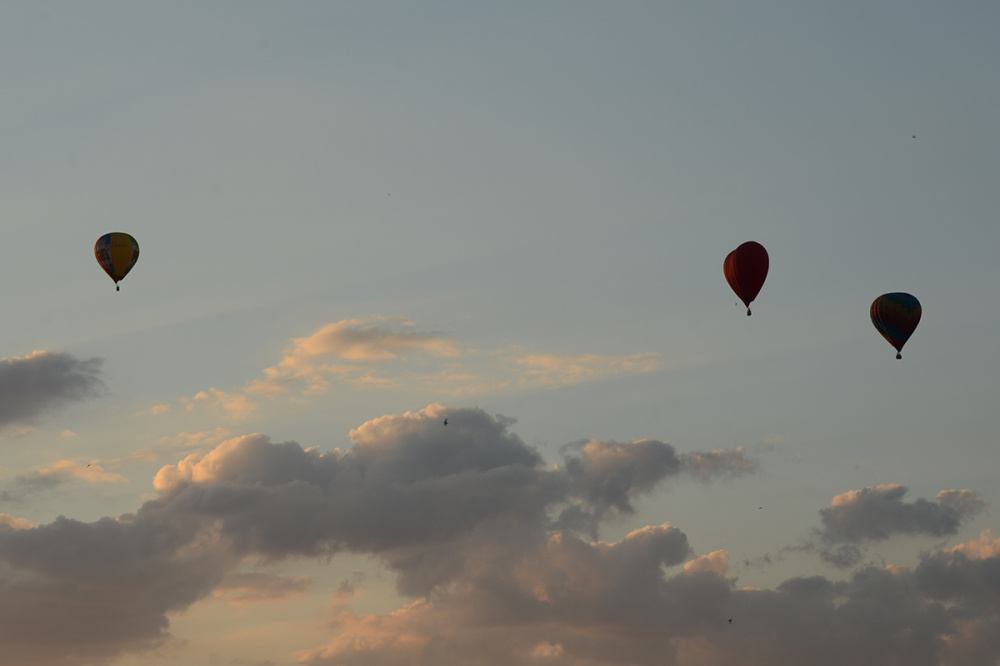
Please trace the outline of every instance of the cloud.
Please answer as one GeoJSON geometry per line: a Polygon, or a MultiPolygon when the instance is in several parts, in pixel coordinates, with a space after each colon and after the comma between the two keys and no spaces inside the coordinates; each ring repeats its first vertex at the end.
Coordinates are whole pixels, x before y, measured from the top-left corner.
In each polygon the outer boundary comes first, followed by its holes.
{"type": "Polygon", "coordinates": [[[902,501],[909,489],[899,484],[885,484],[844,493],[834,497],[830,507],[820,510],[822,527],[817,533],[819,540],[825,547],[821,552],[823,559],[836,566],[844,567],[856,565],[863,555],[858,546],[867,542],[886,540],[897,534],[942,537],[956,534],[964,521],[977,515],[987,507],[979,494],[969,490],[944,490],[937,495],[937,503],[920,498],[911,504],[902,501]]]}
{"type": "MultiPolygon", "coordinates": [[[[40,527],[0,519],[0,616],[0,662],[60,666],[110,660],[125,651],[149,649],[169,638],[169,615],[213,594],[230,603],[256,603],[302,594],[308,579],[240,570],[248,560],[270,562],[351,551],[379,559],[409,601],[385,614],[359,614],[352,606],[360,579],[345,580],[332,594],[331,640],[298,653],[304,663],[319,665],[433,664],[447,666],[479,663],[576,665],[707,666],[877,665],[958,666],[992,662],[999,658],[1000,543],[988,533],[964,544],[925,552],[916,567],[864,567],[841,581],[819,576],[788,579],[773,589],[738,588],[725,549],[695,554],[684,531],[668,523],[639,527],[615,542],[591,537],[588,531],[673,479],[691,477],[705,481],[750,472],[755,466],[737,449],[703,453],[679,452],[663,441],[647,439],[621,443],[590,440],[565,447],[559,464],[548,463],[512,431],[513,420],[480,411],[431,405],[423,410],[373,419],[350,432],[354,448],[324,452],[254,434],[228,438],[208,452],[194,453],[160,470],[155,479],[157,495],[133,514],[86,523],[61,517],[40,527]],[[563,519],[574,509],[585,518],[583,529],[563,519]]],[[[899,486],[885,486],[837,496],[827,527],[841,538],[862,542],[919,525],[918,534],[934,533],[921,519],[880,518],[870,525],[859,518],[874,501],[918,507],[921,516],[948,508],[963,518],[981,510],[982,499],[970,491],[944,491],[935,502],[904,504],[899,486]]]]}
{"type": "MultiPolygon", "coordinates": [[[[499,575],[515,585],[517,605],[542,616],[548,603],[581,606],[582,599],[614,600],[617,605],[597,614],[610,616],[630,606],[632,596],[649,597],[645,583],[665,566],[677,565],[689,555],[686,536],[668,524],[638,529],[617,543],[585,542],[570,531],[555,528],[556,517],[571,503],[599,514],[592,505],[607,505],[610,497],[595,491],[602,473],[611,474],[630,500],[673,474],[683,474],[683,463],[640,472],[629,462],[649,454],[671,460],[685,457],[648,444],[597,444],[574,454],[588,466],[584,475],[575,479],[564,466],[549,466],[509,428],[514,421],[475,409],[451,409],[435,404],[423,410],[378,418],[351,431],[354,448],[323,453],[291,442],[274,443],[260,433],[227,439],[207,453],[194,453],[160,470],[154,481],[158,495],[133,514],[86,523],[62,517],[47,525],[0,530],[0,615],[13,619],[0,625],[0,662],[57,665],[106,661],[125,651],[150,649],[168,639],[168,615],[215,593],[232,602],[247,603],[301,593],[308,580],[237,571],[247,557],[276,562],[288,557],[325,556],[344,550],[378,556],[396,577],[397,588],[405,594],[431,595],[499,575]]],[[[78,466],[54,465],[48,474],[36,474],[31,482],[44,483],[78,473],[78,466]]],[[[399,647],[402,639],[390,622],[355,617],[357,627],[388,626],[385,640],[399,647]]],[[[341,626],[353,626],[347,608],[355,581],[337,591],[341,626]]],[[[519,654],[528,655],[542,642],[533,638],[519,654]]],[[[397,617],[422,615],[420,602],[397,617]]]]}
{"type": "Polygon", "coordinates": [[[396,388],[413,385],[426,386],[450,395],[467,395],[520,387],[562,387],[613,375],[651,372],[659,368],[659,354],[651,352],[620,356],[589,353],[576,356],[526,353],[519,347],[488,352],[464,349],[449,336],[439,332],[420,331],[414,323],[400,316],[388,317],[376,315],[365,319],[350,319],[326,324],[309,336],[294,338],[285,350],[282,360],[276,365],[265,369],[263,378],[250,381],[241,390],[247,394],[273,397],[298,391],[305,396],[330,390],[334,382],[362,388],[396,388]]]}
{"type": "Polygon", "coordinates": [[[147,505],[135,515],[86,523],[60,517],[50,524],[14,531],[0,530],[0,582],[4,590],[0,603],[0,662],[57,666],[107,661],[124,651],[150,649],[168,638],[167,612],[183,609],[207,594],[237,562],[234,557],[198,522],[182,520],[160,507],[147,505]]]}
{"type": "Polygon", "coordinates": [[[142,416],[146,415],[150,416],[154,416],[162,414],[167,413],[171,408],[169,404],[158,404],[160,405],[155,405],[147,409],[141,411],[136,414],[138,416],[142,416]]]}
{"type": "Polygon", "coordinates": [[[571,385],[595,379],[601,376],[620,374],[637,374],[651,372],[659,367],[659,354],[652,352],[623,356],[613,356],[594,354],[571,356],[547,354],[535,354],[516,359],[515,363],[524,373],[523,381],[549,386],[558,386],[571,385]]]}
{"type": "Polygon", "coordinates": [[[225,440],[233,437],[232,431],[219,427],[211,430],[195,432],[182,432],[175,436],[159,438],[156,443],[156,447],[168,450],[179,451],[188,451],[196,449],[213,448],[225,440]]]}
{"type": "Polygon", "coordinates": [[[0,359],[0,427],[34,420],[42,414],[74,402],[101,395],[105,392],[105,386],[100,378],[101,359],[78,360],[70,354],[35,351],[27,357],[0,359]]]}
{"type": "Polygon", "coordinates": [[[621,443],[591,440],[563,447],[566,452],[565,469],[574,488],[586,501],[586,505],[575,503],[564,511],[559,524],[563,527],[575,527],[593,533],[599,522],[609,510],[627,514],[633,513],[632,501],[636,496],[647,493],[665,478],[684,474],[705,482],[721,476],[738,476],[754,472],[758,464],[745,456],[742,447],[731,450],[697,453],[677,454],[672,445],[658,440],[643,440],[621,443]]]}
{"type": "Polygon", "coordinates": [[[258,405],[251,400],[246,395],[236,394],[231,394],[215,388],[211,388],[207,391],[201,391],[191,398],[183,398],[182,401],[190,412],[200,405],[210,409],[223,412],[228,419],[237,422],[244,421],[252,417],[258,409],[258,405]]]}
{"type": "Polygon", "coordinates": [[[31,426],[22,426],[15,428],[10,428],[7,432],[6,437],[10,439],[19,439],[31,436],[40,430],[38,428],[31,426]]]}
{"type": "Polygon", "coordinates": [[[27,498],[32,495],[51,491],[75,482],[98,483],[124,483],[128,480],[120,475],[106,470],[98,463],[83,464],[70,460],[61,460],[28,473],[19,475],[13,480],[11,489],[0,492],[0,502],[16,504],[24,504],[27,498]]]}
{"type": "Polygon", "coordinates": [[[308,576],[287,576],[258,572],[231,572],[226,575],[218,586],[214,589],[215,596],[223,598],[227,603],[235,605],[247,605],[271,601],[279,600],[304,594],[312,579],[308,576]]]}
{"type": "Polygon", "coordinates": [[[413,351],[427,353],[433,356],[457,356],[461,353],[450,340],[437,333],[421,333],[416,331],[415,324],[398,317],[373,316],[367,319],[354,319],[328,324],[310,336],[293,339],[289,356],[310,358],[326,357],[348,361],[372,363],[396,359],[402,352],[413,351]]]}
{"type": "Polygon", "coordinates": [[[0,513],[0,530],[15,530],[28,529],[34,527],[34,525],[25,519],[15,517],[4,513],[0,513]]]}
{"type": "Polygon", "coordinates": [[[292,339],[281,362],[276,366],[265,369],[265,379],[252,381],[243,389],[250,394],[274,395],[287,392],[290,384],[301,382],[305,383],[304,393],[308,394],[326,391],[329,387],[328,376],[337,376],[345,381],[365,383],[379,383],[387,380],[371,376],[370,366],[397,360],[405,360],[406,354],[412,353],[434,357],[459,357],[461,352],[452,340],[440,333],[418,332],[415,324],[400,317],[387,317],[375,315],[366,319],[350,319],[327,324],[311,335],[292,339]]]}
{"type": "Polygon", "coordinates": [[[90,483],[118,483],[128,481],[118,474],[104,470],[98,463],[84,464],[69,460],[61,460],[39,469],[34,473],[39,477],[62,477],[74,479],[90,483]]]}
{"type": "Polygon", "coordinates": [[[334,616],[336,635],[327,645],[302,653],[302,662],[315,665],[349,664],[428,663],[450,666],[487,660],[515,666],[543,663],[603,666],[626,663],[641,666],[792,666],[806,663],[820,666],[861,665],[971,666],[995,662],[1000,656],[997,610],[997,556],[971,560],[958,548],[923,555],[917,569],[866,567],[842,582],[816,576],[789,579],[772,590],[738,589],[727,575],[727,552],[719,551],[687,561],[679,571],[670,568],[685,555],[679,533],[668,546],[672,528],[661,525],[637,540],[632,534],[616,544],[582,541],[559,534],[514,551],[508,548],[465,550],[467,558],[488,560],[479,566],[468,565],[460,583],[384,615],[361,616],[340,610],[334,616]]]}

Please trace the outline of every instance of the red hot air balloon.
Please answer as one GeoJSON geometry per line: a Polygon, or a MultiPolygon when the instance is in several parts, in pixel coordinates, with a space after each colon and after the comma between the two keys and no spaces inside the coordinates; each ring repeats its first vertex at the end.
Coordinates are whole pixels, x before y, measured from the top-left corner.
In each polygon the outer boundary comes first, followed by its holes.
{"type": "Polygon", "coordinates": [[[752,314],[749,305],[757,296],[766,278],[769,266],[769,258],[767,252],[763,246],[753,241],[749,241],[742,244],[728,255],[724,262],[724,273],[728,283],[747,308],[747,316],[752,314]]]}
{"type": "Polygon", "coordinates": [[[897,351],[896,359],[901,359],[901,349],[914,331],[921,318],[922,309],[918,300],[910,294],[901,292],[894,292],[881,295],[871,304],[870,313],[873,324],[880,333],[897,351]]]}

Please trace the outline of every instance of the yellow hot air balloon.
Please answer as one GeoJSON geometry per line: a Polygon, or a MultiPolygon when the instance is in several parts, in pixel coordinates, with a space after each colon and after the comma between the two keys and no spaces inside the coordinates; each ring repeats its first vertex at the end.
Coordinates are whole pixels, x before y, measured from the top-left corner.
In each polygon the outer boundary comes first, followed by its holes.
{"type": "Polygon", "coordinates": [[[135,264],[139,255],[139,246],[135,239],[129,234],[118,232],[113,232],[101,236],[95,245],[95,255],[98,262],[104,270],[116,284],[116,291],[120,290],[117,283],[125,277],[135,264]]]}

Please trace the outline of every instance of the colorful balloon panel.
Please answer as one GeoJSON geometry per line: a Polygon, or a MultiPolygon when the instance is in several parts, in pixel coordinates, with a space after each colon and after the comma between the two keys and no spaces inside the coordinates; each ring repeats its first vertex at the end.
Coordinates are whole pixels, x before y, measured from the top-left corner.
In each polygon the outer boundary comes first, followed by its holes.
{"type": "Polygon", "coordinates": [[[766,249],[761,245],[753,241],[749,241],[740,245],[725,258],[724,265],[724,272],[726,279],[730,286],[747,308],[747,316],[751,315],[749,305],[757,296],[765,281],[769,266],[769,258],[766,249]]]}
{"type": "Polygon", "coordinates": [[[95,255],[98,262],[104,270],[116,284],[126,276],[135,264],[139,255],[139,248],[135,239],[127,233],[113,232],[101,236],[95,245],[95,255]]]}
{"type": "Polygon", "coordinates": [[[921,318],[922,310],[920,303],[913,295],[901,292],[894,292],[881,295],[872,303],[870,310],[871,319],[875,327],[884,338],[897,350],[897,359],[901,358],[901,349],[913,333],[921,318]]]}

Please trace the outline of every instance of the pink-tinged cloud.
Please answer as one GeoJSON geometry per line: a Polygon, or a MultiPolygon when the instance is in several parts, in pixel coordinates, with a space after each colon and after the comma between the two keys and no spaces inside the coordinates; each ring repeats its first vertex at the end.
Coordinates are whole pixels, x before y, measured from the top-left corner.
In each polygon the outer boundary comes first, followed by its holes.
{"type": "Polygon", "coordinates": [[[224,441],[233,437],[233,433],[225,428],[219,427],[211,430],[195,432],[182,432],[175,436],[159,438],[156,443],[156,447],[179,451],[184,451],[194,449],[213,448],[224,441]]]}
{"type": "Polygon", "coordinates": [[[987,530],[982,531],[978,539],[963,543],[950,548],[944,549],[944,554],[959,554],[970,560],[983,560],[1000,556],[1000,538],[994,538],[991,530],[987,530]]]}
{"type": "Polygon", "coordinates": [[[147,409],[141,411],[136,414],[138,416],[157,416],[169,412],[171,408],[169,404],[158,404],[160,405],[155,405],[147,409]]]}
{"type": "Polygon", "coordinates": [[[684,566],[684,571],[690,573],[710,573],[719,577],[724,577],[728,575],[728,553],[720,549],[686,562],[684,566]]]}
{"type": "Polygon", "coordinates": [[[293,385],[304,384],[303,393],[307,395],[329,391],[331,377],[352,385],[384,387],[394,385],[394,380],[373,374],[372,367],[389,361],[406,360],[408,353],[436,358],[452,358],[460,356],[461,352],[452,340],[440,333],[418,331],[414,323],[399,317],[386,317],[377,315],[364,319],[343,320],[325,325],[311,335],[293,339],[279,364],[264,370],[265,378],[251,381],[243,389],[247,394],[274,396],[288,392],[293,385]]]}
{"type": "Polygon", "coordinates": [[[330,622],[339,635],[323,648],[304,651],[298,656],[301,663],[335,663],[350,666],[366,664],[377,666],[393,664],[417,664],[434,638],[452,633],[447,626],[441,626],[433,612],[428,612],[432,606],[424,600],[417,600],[385,616],[360,616],[348,611],[339,612],[330,622]],[[358,645],[365,645],[364,661],[358,660],[358,645]]]}
{"type": "Polygon", "coordinates": [[[622,374],[639,374],[655,371],[659,366],[659,353],[648,352],[625,356],[616,356],[593,354],[570,356],[550,354],[535,354],[516,359],[515,363],[523,373],[525,380],[548,386],[560,386],[571,385],[593,380],[603,376],[622,374]]]}
{"type": "Polygon", "coordinates": [[[5,513],[0,513],[0,530],[21,530],[35,527],[31,522],[25,519],[16,517],[5,513]]]}
{"type": "Polygon", "coordinates": [[[420,331],[415,324],[402,318],[376,315],[365,319],[343,320],[325,325],[311,335],[292,339],[278,365],[264,369],[264,377],[250,382],[241,389],[245,394],[274,397],[293,392],[309,395],[329,391],[335,383],[362,388],[397,388],[416,385],[427,387],[446,395],[469,395],[520,387],[528,390],[540,386],[556,388],[616,375],[651,372],[659,367],[659,354],[642,353],[625,356],[585,354],[575,356],[552,354],[522,354],[519,349],[500,351],[464,350],[450,337],[441,333],[420,331]]]}
{"type": "Polygon", "coordinates": [[[183,398],[182,401],[188,410],[192,411],[200,406],[216,411],[220,411],[230,420],[234,422],[242,422],[254,416],[259,406],[244,394],[231,394],[216,388],[211,388],[207,391],[201,391],[191,398],[183,398]]]}
{"type": "Polygon", "coordinates": [[[35,474],[41,477],[52,476],[61,476],[71,478],[89,483],[122,483],[127,481],[124,476],[105,470],[99,463],[91,463],[85,464],[69,460],[61,460],[36,470],[35,474]]]}
{"type": "Polygon", "coordinates": [[[344,320],[326,325],[310,336],[293,340],[289,355],[308,358],[325,357],[368,363],[394,360],[401,352],[416,351],[440,357],[453,357],[461,354],[454,343],[439,333],[419,333],[414,323],[399,317],[374,316],[367,319],[344,320]]]}

